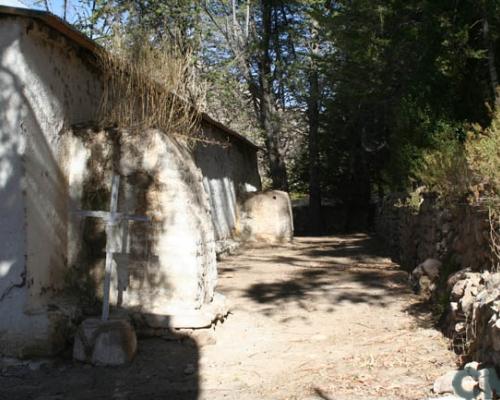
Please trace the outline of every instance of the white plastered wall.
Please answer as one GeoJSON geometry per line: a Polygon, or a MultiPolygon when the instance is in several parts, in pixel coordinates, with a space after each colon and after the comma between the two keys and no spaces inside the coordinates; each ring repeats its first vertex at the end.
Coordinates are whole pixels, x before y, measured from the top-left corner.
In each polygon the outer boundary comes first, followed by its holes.
{"type": "Polygon", "coordinates": [[[100,86],[95,78],[85,67],[80,55],[62,36],[56,34],[44,25],[27,18],[2,16],[0,20],[0,204],[0,250],[0,353],[17,356],[44,354],[56,351],[58,316],[63,314],[52,302],[64,285],[67,250],[67,181],[59,159],[60,147],[59,136],[63,127],[90,119],[94,109],[100,86]]]}

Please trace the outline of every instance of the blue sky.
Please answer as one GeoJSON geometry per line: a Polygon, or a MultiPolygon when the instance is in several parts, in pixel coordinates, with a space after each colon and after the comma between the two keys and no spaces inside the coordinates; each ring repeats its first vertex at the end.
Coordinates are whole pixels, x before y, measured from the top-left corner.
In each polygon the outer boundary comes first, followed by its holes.
{"type": "MultiPolygon", "coordinates": [[[[63,0],[47,0],[51,12],[61,17],[63,16],[63,4],[64,4],[63,0]]],[[[81,7],[81,2],[78,0],[68,0],[67,18],[69,22],[73,21],[75,15],[74,11],[76,7],[81,7]]],[[[45,9],[44,0],[17,0],[23,3],[27,6],[31,8],[40,9],[45,9]]]]}

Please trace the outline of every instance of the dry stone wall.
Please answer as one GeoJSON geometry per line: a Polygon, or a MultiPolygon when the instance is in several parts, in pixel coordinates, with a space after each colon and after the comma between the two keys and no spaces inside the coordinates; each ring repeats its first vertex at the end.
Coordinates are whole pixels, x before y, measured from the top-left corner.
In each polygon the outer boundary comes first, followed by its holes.
{"type": "Polygon", "coordinates": [[[478,361],[500,366],[500,273],[494,271],[495,259],[489,243],[490,225],[487,208],[481,200],[475,204],[462,203],[446,204],[434,194],[423,193],[416,205],[414,197],[410,207],[409,196],[395,195],[386,197],[379,205],[375,222],[376,233],[389,245],[393,257],[411,272],[410,282],[415,290],[427,300],[434,301],[443,313],[444,331],[451,338],[455,350],[463,355],[465,361],[478,361]]]}
{"type": "Polygon", "coordinates": [[[485,271],[481,273],[468,270],[462,270],[450,276],[447,283],[447,288],[450,294],[450,303],[447,318],[448,335],[452,338],[455,348],[463,353],[470,360],[476,360],[500,366],[500,273],[492,273],[485,271]]]}
{"type": "Polygon", "coordinates": [[[488,269],[491,264],[491,254],[488,241],[489,235],[489,221],[486,207],[469,204],[465,202],[450,204],[445,203],[434,194],[430,193],[423,193],[419,199],[413,199],[412,203],[419,202],[409,206],[409,196],[401,194],[393,194],[386,197],[378,203],[375,219],[375,232],[384,240],[391,252],[392,256],[402,264],[406,269],[411,270],[428,258],[451,262],[455,269],[470,268],[475,271],[488,269]]]}

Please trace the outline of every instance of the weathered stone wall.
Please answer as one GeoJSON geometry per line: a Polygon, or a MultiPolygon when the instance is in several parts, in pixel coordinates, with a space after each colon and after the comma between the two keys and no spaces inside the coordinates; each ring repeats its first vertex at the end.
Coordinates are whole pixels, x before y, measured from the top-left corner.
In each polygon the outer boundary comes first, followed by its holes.
{"type": "Polygon", "coordinates": [[[95,112],[96,101],[100,88],[86,60],[87,55],[48,27],[25,18],[2,16],[0,20],[0,204],[0,316],[0,352],[12,355],[46,354],[56,350],[62,339],[63,301],[53,302],[63,289],[67,251],[67,185],[58,160],[60,133],[64,126],[88,120],[95,112]]]}
{"type": "Polygon", "coordinates": [[[203,176],[203,184],[209,197],[216,239],[218,243],[219,251],[223,251],[228,241],[238,238],[239,234],[240,204],[246,193],[261,190],[261,182],[257,164],[257,149],[252,146],[241,146],[236,139],[229,136],[208,123],[204,122],[202,126],[204,136],[207,140],[223,144],[199,143],[195,149],[194,154],[196,165],[201,169],[203,176]]]}
{"type": "Polygon", "coordinates": [[[488,269],[491,261],[488,241],[489,229],[489,224],[487,212],[484,207],[472,205],[465,202],[452,204],[446,204],[434,195],[430,193],[423,193],[419,204],[408,205],[408,196],[400,194],[389,195],[378,203],[375,219],[375,230],[388,246],[393,257],[399,261],[406,269],[411,269],[428,258],[432,258],[453,263],[456,269],[470,268],[476,271],[488,269]]]}

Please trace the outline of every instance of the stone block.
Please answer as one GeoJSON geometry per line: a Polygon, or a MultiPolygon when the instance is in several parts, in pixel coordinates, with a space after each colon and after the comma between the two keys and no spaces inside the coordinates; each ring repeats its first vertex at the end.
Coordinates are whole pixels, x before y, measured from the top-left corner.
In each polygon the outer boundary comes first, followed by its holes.
{"type": "Polygon", "coordinates": [[[103,321],[97,318],[90,318],[83,321],[78,330],[75,339],[73,350],[73,356],[75,360],[105,366],[117,366],[132,361],[137,351],[137,340],[135,332],[131,325],[127,320],[121,319],[112,319],[107,321],[103,321]]]}
{"type": "Polygon", "coordinates": [[[201,310],[184,310],[184,312],[180,312],[177,314],[170,314],[166,315],[149,313],[143,315],[143,318],[146,325],[152,328],[161,329],[176,329],[199,328],[206,328],[211,326],[213,321],[212,315],[201,310]]]}
{"type": "Polygon", "coordinates": [[[433,393],[439,394],[454,393],[453,385],[453,381],[458,378],[469,376],[463,371],[450,371],[436,379],[433,386],[433,393]]]}
{"type": "Polygon", "coordinates": [[[293,217],[291,203],[288,193],[282,191],[272,190],[271,191],[257,192],[250,195],[245,201],[243,205],[243,217],[241,223],[242,238],[247,241],[272,243],[289,242],[293,239],[293,217]]]}
{"type": "Polygon", "coordinates": [[[474,393],[477,383],[466,371],[460,370],[458,371],[450,371],[438,378],[434,383],[433,388],[433,392],[437,394],[444,394],[448,393],[458,395],[460,395],[465,392],[474,393]]]}

